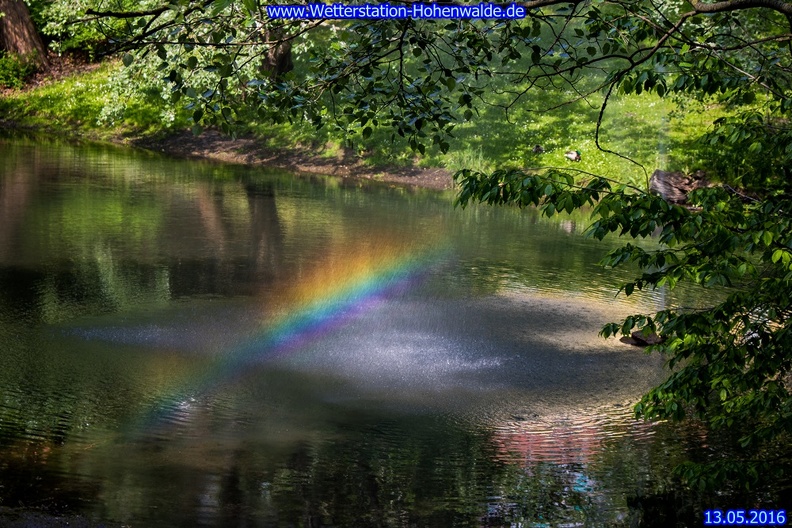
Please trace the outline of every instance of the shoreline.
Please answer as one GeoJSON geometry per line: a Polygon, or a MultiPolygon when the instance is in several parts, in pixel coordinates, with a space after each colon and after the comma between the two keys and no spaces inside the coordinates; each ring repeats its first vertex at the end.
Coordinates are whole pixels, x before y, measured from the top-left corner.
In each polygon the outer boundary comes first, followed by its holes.
{"type": "MultiPolygon", "coordinates": [[[[34,120],[28,123],[0,117],[0,131],[39,134],[75,142],[86,141],[109,144],[159,153],[176,158],[202,160],[251,166],[268,167],[299,173],[331,176],[346,179],[378,181],[411,188],[422,188],[442,191],[453,190],[454,184],[451,172],[443,168],[423,168],[415,166],[388,166],[373,167],[366,165],[351,149],[339,149],[339,153],[334,156],[323,155],[314,148],[298,144],[292,148],[274,148],[263,146],[261,141],[250,135],[234,139],[223,135],[216,129],[205,129],[200,136],[194,136],[191,130],[185,129],[141,136],[112,133],[106,135],[82,128],[79,121],[52,127],[52,123],[42,124],[34,120]]],[[[53,84],[74,76],[91,72],[100,67],[102,63],[88,63],[70,56],[58,56],[50,53],[51,69],[35,74],[22,89],[0,89],[0,99],[22,92],[30,91],[53,84]]]]}
{"type": "Polygon", "coordinates": [[[451,172],[441,168],[387,167],[377,168],[366,166],[355,156],[346,151],[339,157],[323,157],[310,152],[303,146],[291,150],[275,149],[260,145],[256,138],[250,137],[231,138],[209,128],[196,137],[190,130],[175,133],[159,139],[147,138],[113,141],[118,144],[130,146],[164,154],[175,158],[205,160],[249,166],[270,167],[300,173],[332,176],[344,179],[368,180],[396,184],[407,187],[432,189],[440,191],[451,190],[454,186],[451,172]]]}
{"type": "Polygon", "coordinates": [[[211,129],[203,131],[201,135],[195,137],[189,129],[160,137],[121,137],[99,138],[73,130],[55,130],[33,126],[26,126],[12,121],[0,119],[0,130],[10,134],[19,133],[58,138],[77,143],[84,141],[108,144],[161,154],[178,159],[190,159],[242,165],[250,167],[268,167],[297,173],[329,176],[353,180],[365,180],[396,185],[409,188],[448,191],[454,188],[452,175],[448,170],[441,168],[400,167],[388,166],[379,168],[367,166],[356,156],[347,151],[337,157],[322,157],[301,146],[292,150],[278,149],[262,146],[254,136],[231,138],[211,129]]]}

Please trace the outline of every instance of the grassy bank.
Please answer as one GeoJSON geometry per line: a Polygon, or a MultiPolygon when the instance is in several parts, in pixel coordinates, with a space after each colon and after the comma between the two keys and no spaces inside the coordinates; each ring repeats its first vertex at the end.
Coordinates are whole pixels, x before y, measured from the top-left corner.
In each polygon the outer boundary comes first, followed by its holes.
{"type": "Polygon", "coordinates": [[[119,94],[112,89],[113,76],[122,66],[117,62],[105,62],[90,72],[74,75],[36,88],[12,91],[0,98],[0,113],[4,120],[15,126],[106,141],[110,141],[166,134],[188,125],[186,113],[169,107],[159,94],[142,91],[119,94]]]}
{"type": "MultiPolygon", "coordinates": [[[[360,162],[375,169],[379,167],[440,167],[452,172],[462,168],[489,170],[499,167],[571,166],[586,171],[609,175],[626,182],[642,185],[655,168],[690,170],[698,168],[689,148],[691,139],[701,134],[713,118],[712,114],[690,113],[674,118],[675,105],[671,101],[648,94],[618,98],[610,102],[601,131],[601,146],[631,158],[632,162],[597,149],[593,138],[601,100],[597,96],[562,107],[553,112],[542,112],[537,109],[555,99],[559,100],[572,94],[539,92],[520,102],[506,115],[502,109],[492,106],[482,108],[477,116],[457,127],[448,154],[430,148],[424,156],[415,155],[403,141],[391,142],[389,130],[377,130],[366,140],[360,139],[352,153],[360,162]],[[563,156],[567,150],[581,150],[582,162],[573,165],[563,156]],[[534,145],[542,145],[544,153],[534,154],[534,145]]],[[[106,141],[129,141],[167,136],[190,127],[189,112],[166,101],[168,94],[165,90],[145,89],[119,90],[115,78],[123,68],[119,62],[107,62],[90,72],[77,75],[34,89],[7,92],[0,100],[0,114],[9,125],[106,141]]],[[[275,125],[250,123],[245,132],[253,135],[263,148],[289,150],[299,145],[319,158],[338,158],[343,149],[341,138],[324,129],[318,132],[306,123],[275,125]]]]}

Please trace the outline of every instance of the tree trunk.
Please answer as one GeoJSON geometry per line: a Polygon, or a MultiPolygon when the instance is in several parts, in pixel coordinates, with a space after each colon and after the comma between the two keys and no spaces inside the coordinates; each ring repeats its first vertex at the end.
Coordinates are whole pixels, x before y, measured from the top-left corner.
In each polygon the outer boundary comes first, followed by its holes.
{"type": "Polygon", "coordinates": [[[284,40],[284,32],[279,28],[275,29],[268,29],[265,33],[265,39],[270,45],[261,67],[262,72],[268,76],[274,81],[278,81],[287,73],[293,69],[293,65],[291,53],[291,40],[284,40]]]}
{"type": "Polygon", "coordinates": [[[8,52],[13,53],[32,61],[40,68],[45,68],[49,66],[46,49],[34,25],[27,7],[23,0],[0,0],[0,42],[0,48],[8,52]]]}

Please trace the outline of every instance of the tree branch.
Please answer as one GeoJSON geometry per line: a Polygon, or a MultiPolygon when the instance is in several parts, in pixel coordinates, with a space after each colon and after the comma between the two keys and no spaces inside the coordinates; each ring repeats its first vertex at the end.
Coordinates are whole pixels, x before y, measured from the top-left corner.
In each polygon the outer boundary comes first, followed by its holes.
{"type": "Polygon", "coordinates": [[[792,16],[792,4],[782,0],[726,0],[713,3],[704,3],[699,0],[692,0],[691,4],[694,10],[698,13],[716,13],[755,8],[765,8],[774,10],[787,16],[792,16]]]}
{"type": "Polygon", "coordinates": [[[85,13],[87,15],[93,15],[99,18],[118,18],[122,19],[131,18],[159,15],[170,9],[167,7],[160,7],[160,8],[144,11],[131,11],[127,12],[111,11],[98,11],[94,9],[87,9],[85,13]]]}

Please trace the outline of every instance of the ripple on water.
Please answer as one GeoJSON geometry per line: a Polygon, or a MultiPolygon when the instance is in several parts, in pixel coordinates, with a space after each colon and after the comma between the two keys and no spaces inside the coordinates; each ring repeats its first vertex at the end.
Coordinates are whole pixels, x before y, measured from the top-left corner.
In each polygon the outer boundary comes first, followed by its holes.
{"type": "Polygon", "coordinates": [[[610,441],[629,436],[636,442],[648,441],[654,434],[655,424],[634,420],[629,406],[616,407],[608,406],[603,408],[585,409],[577,410],[572,413],[565,412],[542,415],[534,414],[529,417],[520,415],[493,421],[490,425],[493,432],[493,439],[500,457],[509,462],[518,462],[525,465],[547,462],[555,464],[588,464],[604,447],[610,441]]]}

